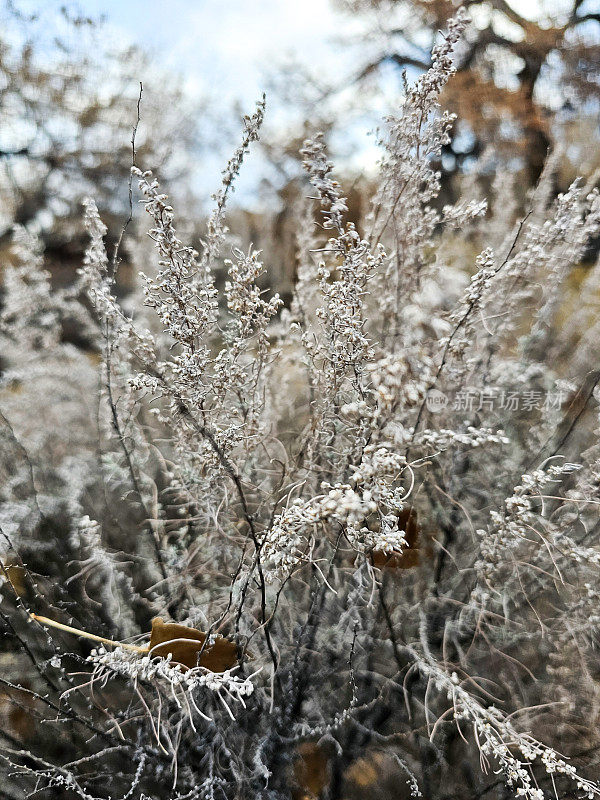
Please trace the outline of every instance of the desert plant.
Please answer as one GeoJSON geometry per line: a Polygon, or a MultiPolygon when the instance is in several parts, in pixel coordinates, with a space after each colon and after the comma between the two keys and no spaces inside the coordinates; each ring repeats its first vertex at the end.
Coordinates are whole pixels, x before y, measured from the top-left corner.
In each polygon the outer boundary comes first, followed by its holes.
{"type": "MultiPolygon", "coordinates": [[[[598,796],[597,590],[600,466],[594,416],[599,375],[590,342],[564,323],[564,285],[600,221],[600,201],[595,188],[576,182],[563,197],[552,197],[550,160],[522,220],[513,220],[498,181],[490,215],[478,196],[436,211],[439,176],[431,166],[448,140],[452,117],[439,111],[438,97],[453,70],[452,53],[467,22],[460,11],[432,52],[432,67],[407,90],[402,107],[382,125],[379,181],[364,232],[345,220],[346,202],[319,136],[305,143],[302,154],[313,194],[298,213],[298,275],[290,308],[256,286],[264,267],[256,250],[232,247],[223,298],[214,287],[213,264],[227,241],[225,213],[233,182],[263,120],[264,98],[244,121],[242,143],[227,166],[199,251],[179,239],[173,210],[151,173],[134,166],[159,264],[140,273],[140,304],[129,314],[114,295],[118,259],[104,248],[105,229],[92,199],[84,207],[90,243],[77,286],[59,294],[51,290],[34,240],[20,233],[20,267],[7,270],[2,328],[8,365],[2,376],[2,620],[6,631],[0,680],[11,724],[2,727],[2,790],[7,797],[126,798],[356,797],[368,790],[383,797],[598,796]],[[87,326],[92,352],[87,355],[60,341],[59,320],[68,313],[87,326]],[[484,244],[470,269],[466,252],[480,241],[484,244]],[[457,254],[456,229],[466,246],[457,254]]],[[[600,265],[594,266],[587,284],[596,287],[600,265]]]]}

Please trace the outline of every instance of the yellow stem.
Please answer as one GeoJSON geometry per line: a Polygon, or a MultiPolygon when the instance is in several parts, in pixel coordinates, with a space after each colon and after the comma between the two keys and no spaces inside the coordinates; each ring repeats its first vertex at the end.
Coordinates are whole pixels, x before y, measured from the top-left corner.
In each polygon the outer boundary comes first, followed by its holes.
{"type": "Polygon", "coordinates": [[[148,647],[143,647],[126,643],[115,641],[89,633],[55,621],[40,615],[30,613],[31,618],[44,625],[56,628],[65,632],[73,634],[80,637],[85,638],[115,647],[120,647],[132,651],[140,653],[148,653],[148,647]]]}

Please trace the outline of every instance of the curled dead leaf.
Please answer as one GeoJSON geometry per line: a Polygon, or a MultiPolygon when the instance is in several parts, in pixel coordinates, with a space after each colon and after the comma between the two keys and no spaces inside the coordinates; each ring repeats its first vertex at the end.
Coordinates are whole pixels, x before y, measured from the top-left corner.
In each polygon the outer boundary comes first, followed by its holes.
{"type": "Polygon", "coordinates": [[[351,764],[346,771],[344,776],[347,781],[352,784],[363,789],[375,787],[381,775],[384,759],[382,755],[378,753],[374,753],[369,757],[363,757],[358,759],[351,764]]]}
{"type": "Polygon", "coordinates": [[[21,565],[9,562],[5,562],[0,568],[6,579],[9,581],[10,585],[17,596],[22,597],[26,594],[26,571],[21,565]]]}
{"type": "Polygon", "coordinates": [[[292,793],[294,800],[318,800],[328,782],[328,758],[324,749],[314,742],[306,742],[298,745],[296,758],[293,764],[293,773],[294,785],[292,793]]]}
{"type": "Polygon", "coordinates": [[[206,634],[193,628],[176,623],[166,623],[160,618],[153,618],[149,644],[142,646],[115,641],[83,631],[36,614],[30,614],[31,618],[44,625],[52,627],[74,635],[114,647],[118,647],[138,653],[142,656],[147,655],[165,658],[171,653],[173,664],[185,670],[201,666],[213,672],[219,673],[233,668],[239,661],[237,643],[217,635],[213,642],[205,645],[206,634]]]}
{"type": "Polygon", "coordinates": [[[372,558],[374,566],[383,569],[409,569],[418,565],[420,558],[420,540],[416,509],[408,507],[401,511],[398,517],[398,523],[400,528],[405,531],[407,544],[401,553],[385,553],[381,551],[373,551],[372,558]]]}
{"type": "Polygon", "coordinates": [[[148,653],[153,656],[167,657],[170,652],[173,657],[173,661],[187,668],[193,668],[199,665],[213,672],[223,672],[234,667],[238,662],[238,651],[235,643],[223,637],[217,636],[212,644],[205,646],[206,634],[193,628],[175,623],[165,623],[160,617],[152,619],[152,628],[148,653]]]}

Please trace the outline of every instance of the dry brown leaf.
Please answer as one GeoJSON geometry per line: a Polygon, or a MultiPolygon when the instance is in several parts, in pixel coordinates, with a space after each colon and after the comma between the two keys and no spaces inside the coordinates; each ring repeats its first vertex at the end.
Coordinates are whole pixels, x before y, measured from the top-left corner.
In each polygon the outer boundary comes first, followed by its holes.
{"type": "Polygon", "coordinates": [[[419,529],[417,523],[417,514],[415,508],[404,508],[399,515],[399,527],[405,531],[407,544],[402,553],[397,553],[388,554],[381,551],[374,551],[372,555],[373,565],[379,568],[398,569],[408,569],[418,565],[420,557],[420,544],[419,529]]]}
{"type": "Polygon", "coordinates": [[[159,617],[152,619],[152,628],[149,649],[150,655],[166,657],[171,653],[173,657],[173,661],[188,668],[193,668],[199,665],[213,672],[223,672],[234,667],[238,662],[238,653],[236,644],[230,640],[217,636],[213,644],[202,649],[206,638],[206,634],[193,628],[175,623],[166,623],[159,617]],[[198,653],[202,652],[198,663],[198,653]]]}
{"type": "Polygon", "coordinates": [[[293,765],[293,775],[296,786],[293,790],[294,800],[317,800],[328,783],[328,759],[326,754],[318,744],[309,742],[298,745],[298,754],[293,765]]]}
{"type": "Polygon", "coordinates": [[[381,776],[381,772],[384,759],[380,753],[375,753],[368,757],[360,758],[351,764],[344,774],[345,779],[359,787],[363,788],[374,787],[377,783],[381,776]]]}
{"type": "MultiPolygon", "coordinates": [[[[193,628],[175,623],[166,623],[160,618],[153,618],[149,645],[143,646],[116,641],[80,630],[40,615],[31,613],[30,617],[43,625],[50,626],[74,635],[114,647],[120,647],[140,654],[166,658],[170,653],[173,658],[173,663],[183,669],[189,669],[201,666],[213,672],[223,672],[234,667],[239,661],[236,643],[217,635],[213,644],[205,646],[206,634],[193,628]]],[[[251,654],[246,653],[247,658],[252,658],[251,654]]]]}
{"type": "MultiPolygon", "coordinates": [[[[6,694],[0,695],[0,726],[5,730],[23,741],[33,738],[36,732],[36,721],[33,715],[33,703],[32,696],[25,691],[19,691],[19,687],[15,687],[6,694]]],[[[29,681],[21,681],[21,687],[26,690],[31,688],[29,681]]],[[[3,673],[11,668],[3,661],[0,667],[3,673]]]]}
{"type": "Polygon", "coordinates": [[[21,597],[25,595],[26,591],[26,570],[20,565],[7,562],[2,567],[2,571],[10,583],[15,593],[21,597]]]}

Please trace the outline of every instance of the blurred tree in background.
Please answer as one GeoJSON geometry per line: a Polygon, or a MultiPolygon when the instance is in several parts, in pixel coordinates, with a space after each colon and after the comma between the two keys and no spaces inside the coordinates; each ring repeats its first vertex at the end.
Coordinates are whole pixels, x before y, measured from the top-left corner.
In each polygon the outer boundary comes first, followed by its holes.
{"type": "Polygon", "coordinates": [[[14,224],[25,225],[41,235],[51,265],[68,280],[80,262],[83,244],[81,200],[91,194],[98,198],[113,238],[117,235],[129,211],[128,177],[132,162],[132,129],[136,122],[141,77],[144,79],[143,118],[136,135],[136,149],[141,163],[153,164],[171,182],[181,178],[189,151],[198,145],[196,118],[198,110],[188,98],[184,101],[181,87],[173,76],[159,74],[139,48],[114,46],[101,23],[84,16],[72,16],[65,8],[48,19],[40,5],[40,15],[25,15],[8,2],[1,13],[4,31],[0,35],[0,185],[4,200],[0,218],[0,242],[8,242],[14,224]]]}
{"type": "MultiPolygon", "coordinates": [[[[597,6],[584,0],[540,0],[538,6],[505,0],[467,0],[463,3],[446,0],[333,0],[336,9],[354,23],[352,36],[340,34],[339,43],[351,57],[331,74],[292,61],[272,74],[272,91],[289,107],[296,107],[301,124],[270,132],[261,145],[275,172],[270,198],[277,208],[268,237],[261,235],[265,222],[249,221],[249,239],[269,249],[275,263],[294,263],[293,235],[296,204],[305,191],[298,152],[303,138],[321,130],[345,170],[346,184],[351,187],[349,217],[361,230],[374,165],[361,165],[357,152],[365,130],[375,127],[374,119],[403,103],[405,74],[411,81],[430,66],[430,50],[438,34],[459,4],[467,8],[471,23],[455,54],[457,68],[441,95],[442,106],[457,114],[457,121],[435,167],[441,172],[442,184],[438,205],[455,201],[464,189],[464,181],[478,182],[483,193],[489,195],[495,176],[502,174],[513,179],[514,214],[527,205],[527,193],[537,181],[549,151],[556,151],[552,177],[555,192],[566,190],[578,174],[591,178],[600,167],[600,15],[597,6]],[[347,135],[353,124],[361,130],[356,140],[347,135]]],[[[285,298],[290,271],[279,285],[285,298]]],[[[591,260],[597,248],[593,243],[587,261],[591,260]]]]}
{"type": "MultiPolygon", "coordinates": [[[[473,22],[457,55],[457,71],[446,89],[444,99],[447,106],[459,112],[462,123],[447,150],[447,167],[460,166],[466,159],[476,157],[491,145],[499,152],[514,158],[516,143],[522,159],[525,173],[531,185],[537,180],[553,138],[553,122],[557,111],[596,111],[600,93],[600,14],[597,5],[581,0],[556,0],[541,3],[539,14],[525,13],[523,3],[510,3],[506,0],[466,0],[463,4],[468,10],[473,22]]],[[[338,0],[338,5],[348,13],[362,15],[368,22],[368,56],[357,72],[355,79],[360,86],[386,63],[403,70],[408,68],[425,69],[429,67],[429,49],[437,31],[442,28],[455,5],[447,0],[338,0]]]]}
{"type": "MultiPolygon", "coordinates": [[[[138,164],[155,168],[172,191],[185,195],[191,239],[199,239],[191,162],[205,159],[207,146],[199,121],[207,112],[194,103],[174,76],[161,72],[140,48],[115,44],[101,22],[40,7],[40,16],[26,16],[8,1],[3,10],[0,45],[0,187],[6,200],[0,214],[0,242],[7,246],[15,222],[41,234],[51,272],[60,283],[71,279],[82,255],[81,199],[92,193],[109,227],[109,249],[128,215],[132,128],[136,121],[140,78],[145,83],[136,145],[138,164]]],[[[597,152],[600,93],[600,14],[588,0],[556,0],[541,2],[539,14],[507,0],[466,0],[472,22],[456,54],[457,71],[445,89],[441,103],[460,117],[436,166],[442,173],[441,205],[457,198],[465,175],[477,175],[487,193],[494,175],[501,171],[518,176],[517,197],[522,205],[527,189],[536,182],[549,149],[563,145],[564,154],[556,163],[555,188],[565,189],[576,174],[592,175],[600,165],[597,152]]],[[[304,138],[322,130],[349,185],[349,218],[360,228],[373,171],[363,136],[383,110],[402,103],[404,71],[411,80],[428,67],[431,44],[457,5],[449,0],[332,0],[335,8],[353,22],[353,38],[340,38],[341,53],[353,55],[334,72],[312,70],[300,62],[270,66],[269,108],[284,107],[294,122],[268,124],[260,148],[271,166],[260,200],[240,201],[236,211],[237,244],[253,242],[273,264],[269,279],[288,300],[295,272],[295,218],[299,198],[307,194],[299,154],[304,138]]],[[[119,280],[128,280],[125,268],[119,280]]]]}

